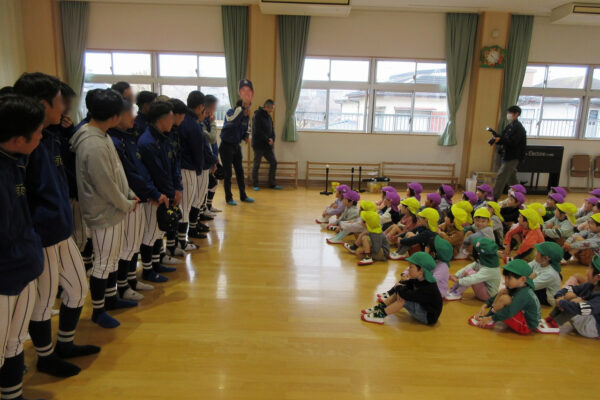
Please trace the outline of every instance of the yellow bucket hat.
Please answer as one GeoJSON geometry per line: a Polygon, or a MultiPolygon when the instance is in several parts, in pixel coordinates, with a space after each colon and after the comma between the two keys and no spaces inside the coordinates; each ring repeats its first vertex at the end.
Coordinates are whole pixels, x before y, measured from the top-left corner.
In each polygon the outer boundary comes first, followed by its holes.
{"type": "Polygon", "coordinates": [[[377,209],[377,207],[375,203],[371,201],[362,200],[359,202],[360,208],[363,211],[371,211],[375,212],[377,209]]]}
{"type": "Polygon", "coordinates": [[[503,223],[504,219],[502,216],[500,206],[497,202],[493,201],[487,201],[487,205],[493,209],[494,211],[494,213],[503,223]]]}
{"type": "Polygon", "coordinates": [[[568,219],[571,223],[571,224],[576,225],[576,219],[575,215],[578,211],[577,206],[576,206],[572,203],[563,203],[561,204],[557,204],[556,207],[562,212],[566,214],[568,219]]]}
{"type": "Polygon", "coordinates": [[[529,228],[533,230],[533,229],[537,229],[543,221],[541,216],[534,210],[530,208],[526,208],[522,210],[519,210],[519,213],[523,215],[527,220],[529,224],[529,228]]]}
{"type": "Polygon", "coordinates": [[[600,224],[600,213],[596,213],[591,216],[591,220],[592,219],[599,224],[600,224]]]}
{"type": "Polygon", "coordinates": [[[362,211],[360,215],[365,222],[367,227],[368,232],[377,234],[382,233],[382,228],[380,222],[380,217],[378,213],[374,211],[362,211]]]}
{"type": "Polygon", "coordinates": [[[452,205],[451,210],[451,212],[454,217],[454,224],[456,228],[460,231],[464,231],[464,226],[463,226],[467,221],[467,213],[463,209],[456,205],[452,205]]]}
{"type": "Polygon", "coordinates": [[[419,211],[420,205],[419,201],[415,198],[414,197],[410,197],[401,201],[402,205],[406,206],[413,215],[417,215],[418,211],[419,211]]]}
{"type": "Polygon", "coordinates": [[[543,218],[546,214],[546,209],[544,205],[540,203],[532,203],[526,206],[528,208],[532,209],[537,212],[539,216],[543,218]]]}
{"type": "Polygon", "coordinates": [[[491,220],[491,215],[489,211],[486,207],[481,207],[477,209],[474,214],[474,217],[480,217],[489,219],[489,226],[493,226],[493,224],[491,220]]]}
{"type": "Polygon", "coordinates": [[[472,224],[473,222],[472,216],[473,208],[473,207],[469,201],[463,200],[464,201],[459,201],[456,205],[464,210],[467,214],[467,223],[472,224]]]}
{"type": "Polygon", "coordinates": [[[424,218],[428,221],[428,225],[429,229],[433,232],[437,232],[439,217],[439,212],[432,208],[425,208],[420,213],[419,211],[418,216],[424,218]]]}

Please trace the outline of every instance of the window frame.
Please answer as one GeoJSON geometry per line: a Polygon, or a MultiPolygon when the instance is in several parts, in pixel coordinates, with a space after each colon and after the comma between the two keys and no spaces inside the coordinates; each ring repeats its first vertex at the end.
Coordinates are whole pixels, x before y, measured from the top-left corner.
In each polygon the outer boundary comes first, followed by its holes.
{"type": "Polygon", "coordinates": [[[600,69],[600,65],[590,64],[575,64],[555,63],[529,62],[526,67],[545,67],[545,73],[542,87],[530,87],[522,86],[519,96],[534,96],[541,97],[540,112],[539,118],[536,124],[538,131],[538,135],[527,135],[528,138],[533,138],[559,140],[600,140],[600,138],[586,137],[586,130],[591,98],[600,98],[600,89],[592,89],[593,73],[595,69],[600,69]],[[539,135],[539,127],[543,119],[544,98],[579,98],[579,108],[576,116],[574,132],[573,136],[555,136],[539,135]],[[550,67],[581,67],[586,68],[586,74],[584,80],[584,87],[581,89],[563,88],[548,88],[547,84],[550,67]]]}
{"type": "MultiPolygon", "coordinates": [[[[443,132],[432,132],[414,131],[413,127],[415,100],[417,93],[443,93],[446,97],[446,85],[416,83],[417,67],[418,63],[432,63],[447,64],[444,59],[428,59],[412,58],[408,59],[377,57],[351,57],[312,55],[307,55],[304,59],[325,59],[330,60],[329,66],[331,75],[331,60],[364,61],[369,61],[369,77],[367,82],[343,81],[332,81],[302,80],[301,89],[318,89],[326,91],[326,106],[325,111],[326,117],[324,129],[306,129],[298,128],[299,131],[306,132],[349,133],[420,136],[440,136],[443,132]],[[329,121],[330,90],[363,90],[366,94],[363,129],[357,130],[328,129],[329,121]],[[410,131],[383,131],[375,130],[376,104],[376,92],[389,92],[410,93],[412,97],[410,112],[410,131]],[[406,61],[415,63],[415,83],[376,83],[378,61],[406,61]]],[[[448,114],[447,103],[445,112],[448,114]]]]}

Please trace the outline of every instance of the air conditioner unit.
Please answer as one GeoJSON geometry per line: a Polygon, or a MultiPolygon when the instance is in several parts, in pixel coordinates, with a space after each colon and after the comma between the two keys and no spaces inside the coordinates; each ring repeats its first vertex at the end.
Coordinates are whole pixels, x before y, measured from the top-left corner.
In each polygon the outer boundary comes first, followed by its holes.
{"type": "Polygon", "coordinates": [[[553,9],[550,18],[551,22],[557,24],[580,25],[600,25],[600,4],[578,3],[569,3],[553,9]]]}
{"type": "Polygon", "coordinates": [[[346,17],[349,15],[351,8],[350,0],[260,0],[260,8],[262,13],[266,14],[289,15],[308,15],[313,16],[346,17]]]}

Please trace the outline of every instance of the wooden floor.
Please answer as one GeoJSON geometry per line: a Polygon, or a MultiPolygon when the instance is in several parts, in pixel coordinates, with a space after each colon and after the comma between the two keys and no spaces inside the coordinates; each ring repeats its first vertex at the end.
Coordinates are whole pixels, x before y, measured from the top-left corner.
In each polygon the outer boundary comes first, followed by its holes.
{"type": "MultiPolygon", "coordinates": [[[[453,399],[466,398],[493,399],[573,399],[596,398],[599,389],[594,378],[600,358],[600,343],[571,333],[559,336],[535,334],[525,337],[501,330],[489,331],[470,327],[466,320],[481,306],[468,290],[463,301],[446,304],[440,320],[433,328],[417,324],[405,313],[387,319],[384,327],[361,322],[360,309],[375,304],[375,293],[390,288],[407,264],[403,262],[376,263],[369,267],[356,267],[356,259],[340,247],[325,244],[328,234],[312,221],[333,198],[319,195],[316,188],[278,191],[262,190],[255,194],[256,203],[225,207],[221,187],[215,205],[226,210],[211,224],[213,229],[208,240],[201,241],[201,249],[189,256],[167,283],[149,293],[136,309],[113,313],[123,324],[115,330],[104,330],[91,323],[89,302],[83,313],[75,342],[102,345],[101,354],[73,361],[84,369],[78,376],[61,381],[35,371],[35,354],[29,342],[26,347],[28,371],[25,380],[25,393],[28,398],[64,399],[262,399],[453,399]]],[[[572,273],[585,271],[582,266],[568,266],[564,271],[565,279],[572,273]]],[[[583,194],[567,197],[580,205],[583,194]]],[[[464,262],[452,262],[451,272],[463,266],[464,262]]],[[[363,198],[374,199],[378,196],[366,193],[363,198]]],[[[54,317],[54,330],[59,321],[54,317]]]]}

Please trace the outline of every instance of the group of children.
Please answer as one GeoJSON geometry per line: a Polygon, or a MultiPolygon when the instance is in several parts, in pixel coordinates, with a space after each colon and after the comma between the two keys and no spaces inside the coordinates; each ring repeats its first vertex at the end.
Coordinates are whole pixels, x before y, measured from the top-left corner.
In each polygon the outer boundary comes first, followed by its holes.
{"type": "MultiPolygon", "coordinates": [[[[198,249],[198,245],[190,240],[206,238],[210,228],[202,222],[214,219],[218,210],[211,204],[218,184],[215,175],[219,161],[215,115],[217,98],[196,90],[189,93],[187,103],[146,91],[134,95],[128,82],[118,82],[110,89],[93,89],[86,94],[87,117],[76,126],[68,115],[76,95],[70,87],[56,78],[42,73],[24,73],[13,86],[0,89],[0,211],[2,218],[0,241],[3,256],[0,262],[0,332],[0,398],[22,399],[22,381],[24,369],[24,343],[29,333],[38,357],[37,370],[58,377],[68,377],[80,373],[80,367],[65,360],[100,352],[99,346],[73,344],[83,305],[89,290],[92,301],[92,321],[102,328],[115,328],[121,324],[107,311],[136,306],[144,297],[141,293],[169,280],[163,274],[177,270],[169,264],[179,263],[186,252],[198,249]],[[56,298],[61,298],[56,346],[52,338],[51,319],[56,298]],[[164,223],[165,217],[179,214],[183,215],[179,223],[164,223]],[[141,281],[136,273],[139,254],[142,265],[141,281]],[[134,114],[134,101],[139,112],[134,114]]],[[[254,93],[251,81],[242,80],[239,86],[240,104],[228,112],[221,134],[229,139],[228,146],[233,147],[249,134],[248,110],[254,93]]],[[[225,167],[224,176],[231,178],[231,163],[225,167]]],[[[241,200],[252,202],[240,189],[241,200]]]]}
{"type": "Polygon", "coordinates": [[[566,191],[560,187],[552,187],[545,204],[526,202],[526,188],[519,184],[510,187],[507,198],[499,203],[494,200],[491,185],[479,185],[476,192],[464,192],[459,201],[453,204],[454,190],[450,185],[441,185],[437,191],[423,196],[425,200],[421,206],[422,184],[408,183],[404,198],[391,186],[382,187],[381,200],[375,202],[360,200],[360,195],[344,184],[336,187],[336,199],[316,221],[321,226],[335,231],[336,235],[326,239],[329,244],[343,244],[348,251],[358,256],[358,265],[363,266],[386,260],[407,260],[410,266],[401,274],[401,280],[387,292],[377,294],[378,304],[362,311],[361,320],[382,325],[386,316],[405,308],[419,323],[434,325],[442,312],[443,301],[459,301],[470,286],[476,298],[484,303],[479,312],[468,320],[469,324],[481,328],[491,328],[500,321],[522,335],[534,332],[558,334],[562,325],[569,321],[578,333],[586,337],[600,337],[600,211],[599,207],[600,189],[595,189],[580,207],[565,201],[566,191]],[[588,266],[587,274],[575,274],[564,283],[560,267],[573,260],[588,266]],[[452,275],[448,264],[453,260],[472,259],[471,263],[452,275]],[[542,319],[540,305],[554,307],[547,318],[542,319]],[[347,238],[353,236],[356,240],[347,242],[347,238]],[[500,271],[501,257],[505,265],[500,271]]]}

